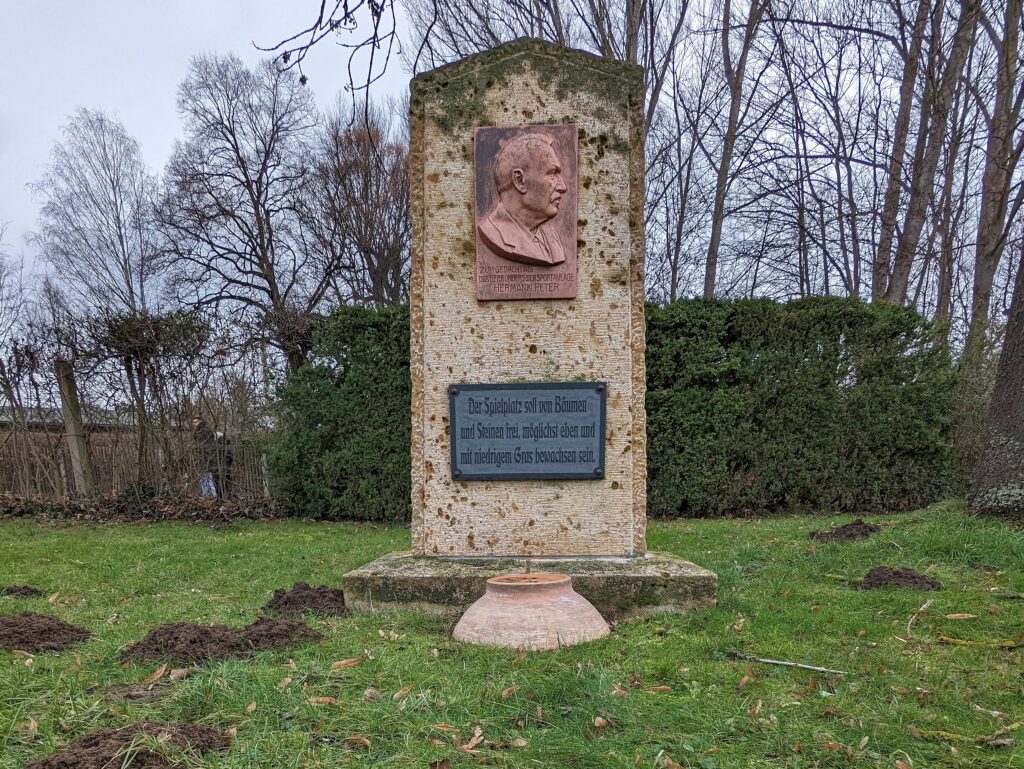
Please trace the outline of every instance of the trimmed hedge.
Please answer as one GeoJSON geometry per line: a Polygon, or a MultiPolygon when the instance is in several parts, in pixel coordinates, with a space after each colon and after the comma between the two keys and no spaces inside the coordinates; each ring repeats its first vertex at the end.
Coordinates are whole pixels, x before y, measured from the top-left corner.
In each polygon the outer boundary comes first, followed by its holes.
{"type": "MultiPolygon", "coordinates": [[[[687,300],[647,309],[647,407],[649,512],[652,516],[690,517],[818,511],[855,512],[903,510],[919,507],[960,489],[951,437],[953,371],[948,354],[926,321],[909,309],[848,299],[810,298],[783,304],[765,300],[687,300]]],[[[410,494],[408,308],[371,309],[344,306],[322,328],[312,361],[280,389],[280,426],[270,443],[270,475],[277,495],[291,513],[329,519],[407,520],[410,494]]]]}
{"type": "Polygon", "coordinates": [[[407,306],[379,309],[345,306],[337,309],[318,331],[312,361],[290,376],[278,392],[278,427],[270,439],[268,449],[268,472],[273,492],[289,514],[334,520],[397,521],[408,520],[411,488],[410,427],[409,318],[407,306]]]}
{"type": "Polygon", "coordinates": [[[783,304],[765,300],[695,300],[648,308],[647,365],[649,515],[689,517],[817,511],[856,512],[906,510],[925,505],[960,489],[951,439],[954,372],[947,352],[928,324],[915,311],[885,303],[866,304],[857,300],[814,297],[783,304]]]}

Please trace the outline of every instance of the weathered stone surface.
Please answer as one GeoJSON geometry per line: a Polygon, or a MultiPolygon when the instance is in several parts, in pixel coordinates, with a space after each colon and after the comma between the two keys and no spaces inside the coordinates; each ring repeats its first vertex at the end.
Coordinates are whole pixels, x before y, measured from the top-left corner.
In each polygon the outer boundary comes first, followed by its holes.
{"type": "Polygon", "coordinates": [[[682,613],[715,603],[717,580],[716,574],[676,556],[655,553],[634,557],[518,558],[445,558],[416,556],[410,553],[393,553],[350,572],[344,577],[345,604],[355,612],[374,612],[407,609],[454,619],[485,593],[486,579],[498,575],[537,571],[557,572],[571,576],[574,590],[586,598],[609,620],[650,616],[661,612],[682,613]]]}
{"type": "Polygon", "coordinates": [[[633,556],[645,553],[646,465],[644,338],[642,70],[532,40],[521,40],[419,76],[411,83],[411,203],[413,215],[413,255],[411,282],[412,460],[412,551],[424,556],[633,556]],[[578,128],[577,299],[479,302],[475,293],[475,235],[472,131],[475,126],[545,125],[574,122],[578,128]],[[547,382],[600,381],[608,383],[605,476],[597,480],[547,481],[452,481],[450,471],[447,386],[458,383],[547,382]]]}

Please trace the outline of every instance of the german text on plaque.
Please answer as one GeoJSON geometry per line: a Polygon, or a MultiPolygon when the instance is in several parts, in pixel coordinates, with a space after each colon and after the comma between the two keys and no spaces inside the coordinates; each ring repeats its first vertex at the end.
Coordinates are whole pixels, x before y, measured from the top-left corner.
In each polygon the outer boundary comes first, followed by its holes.
{"type": "Polygon", "coordinates": [[[496,384],[454,384],[449,387],[452,479],[457,480],[595,479],[604,477],[605,421],[607,386],[604,382],[571,382],[567,383],[496,384]]]}

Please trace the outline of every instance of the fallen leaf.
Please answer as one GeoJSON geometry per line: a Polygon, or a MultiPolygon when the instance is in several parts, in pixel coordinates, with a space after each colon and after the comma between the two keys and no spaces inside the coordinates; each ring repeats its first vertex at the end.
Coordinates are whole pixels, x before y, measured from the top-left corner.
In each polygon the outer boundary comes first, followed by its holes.
{"type": "Polygon", "coordinates": [[[528,746],[529,742],[524,738],[518,738],[511,741],[511,746],[515,748],[524,748],[528,746]]]}
{"type": "Polygon", "coordinates": [[[289,677],[285,677],[278,681],[276,685],[277,688],[280,689],[286,688],[288,686],[292,683],[293,679],[289,677]]]}
{"type": "Polygon", "coordinates": [[[813,605],[810,610],[813,613],[819,613],[822,609],[823,608],[819,605],[813,605]]]}
{"type": "Polygon", "coordinates": [[[452,765],[452,762],[450,758],[438,759],[440,760],[432,761],[429,765],[429,769],[451,769],[452,765]]]}
{"type": "Polygon", "coordinates": [[[972,709],[978,712],[987,714],[997,719],[1001,719],[1005,717],[1005,713],[999,711],[993,710],[988,710],[976,704],[972,704],[972,709]]]}
{"type": "Polygon", "coordinates": [[[33,735],[37,732],[38,725],[35,719],[29,716],[26,723],[21,727],[23,731],[27,732],[28,734],[33,735]]]}
{"type": "Polygon", "coordinates": [[[369,687],[364,692],[364,699],[369,700],[379,700],[383,696],[380,691],[372,687],[369,687]]]}
{"type": "Polygon", "coordinates": [[[257,704],[254,700],[246,706],[245,711],[247,714],[251,714],[256,710],[257,704]]]}
{"type": "Polygon", "coordinates": [[[167,670],[167,665],[163,664],[154,671],[148,676],[143,679],[142,683],[146,685],[152,684],[161,679],[167,670]]]}
{"type": "Polygon", "coordinates": [[[863,750],[867,745],[870,739],[869,736],[864,735],[858,744],[858,750],[863,750]]]}
{"type": "Polygon", "coordinates": [[[443,723],[437,723],[432,726],[437,729],[446,732],[452,733],[456,733],[460,730],[458,728],[450,724],[441,722],[443,723]]]}
{"type": "Polygon", "coordinates": [[[54,593],[48,598],[48,603],[52,604],[50,605],[56,604],[59,595],[60,595],[59,591],[54,593]]]}
{"type": "Polygon", "coordinates": [[[293,671],[297,669],[297,666],[293,659],[289,658],[287,662],[281,666],[288,670],[293,671]]]}
{"type": "Polygon", "coordinates": [[[597,728],[606,728],[610,723],[604,718],[600,716],[596,716],[593,721],[593,725],[597,728]]]}
{"type": "Polygon", "coordinates": [[[982,743],[984,746],[991,747],[1012,747],[1014,744],[1014,738],[1004,737],[1003,738],[999,738],[988,740],[982,743]]]}
{"type": "Polygon", "coordinates": [[[626,697],[629,695],[628,691],[621,688],[616,684],[613,684],[611,692],[613,696],[622,697],[626,697]]]}
{"type": "Polygon", "coordinates": [[[362,735],[354,734],[345,739],[345,744],[352,744],[367,748],[371,748],[371,743],[369,739],[362,735]]]}
{"type": "Polygon", "coordinates": [[[967,613],[954,613],[945,615],[945,618],[949,620],[957,620],[972,619],[976,618],[976,615],[967,613]]]}
{"type": "Polygon", "coordinates": [[[411,684],[397,691],[392,697],[393,701],[397,702],[402,700],[406,698],[411,692],[413,688],[411,684]]]}
{"type": "Polygon", "coordinates": [[[472,737],[466,744],[462,745],[455,744],[458,750],[464,753],[471,754],[475,754],[479,752],[474,750],[475,747],[482,742],[484,738],[480,727],[477,726],[472,737]]]}
{"type": "Polygon", "coordinates": [[[745,625],[746,619],[744,615],[740,614],[735,622],[729,626],[733,632],[740,633],[745,625]]]}
{"type": "Polygon", "coordinates": [[[361,657],[357,657],[333,662],[329,668],[333,671],[342,670],[359,664],[364,659],[361,657]]]}
{"type": "Polygon", "coordinates": [[[901,760],[896,759],[894,763],[895,769],[912,769],[911,765],[901,760]]]}
{"type": "Polygon", "coordinates": [[[184,679],[191,673],[190,668],[179,668],[170,670],[169,679],[172,681],[179,681],[184,679]]]}
{"type": "Polygon", "coordinates": [[[659,693],[666,693],[672,691],[672,687],[667,685],[659,685],[655,686],[647,687],[644,691],[659,693]]]}
{"type": "Polygon", "coordinates": [[[501,699],[507,699],[511,697],[516,694],[519,690],[519,685],[515,685],[507,688],[501,692],[501,699]]]}
{"type": "Polygon", "coordinates": [[[237,727],[232,727],[227,729],[224,733],[227,738],[232,741],[236,738],[237,734],[237,727]]]}
{"type": "Polygon", "coordinates": [[[312,697],[307,700],[307,704],[314,705],[330,705],[337,704],[337,700],[333,697],[319,696],[312,697]]]}

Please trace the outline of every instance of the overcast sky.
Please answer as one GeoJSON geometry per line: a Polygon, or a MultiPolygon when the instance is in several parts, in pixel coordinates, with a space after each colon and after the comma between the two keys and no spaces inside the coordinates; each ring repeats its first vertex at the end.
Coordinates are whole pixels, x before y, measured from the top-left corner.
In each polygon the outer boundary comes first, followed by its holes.
{"type": "MultiPolygon", "coordinates": [[[[24,254],[27,265],[36,267],[34,249],[25,243],[25,235],[36,227],[37,202],[25,185],[38,179],[67,117],[80,105],[116,115],[141,144],[146,161],[155,172],[162,171],[175,138],[181,135],[176,108],[176,88],[185,75],[190,56],[205,52],[233,52],[250,64],[267,55],[253,49],[253,41],[268,46],[308,26],[315,19],[320,0],[88,0],[0,0],[0,48],[6,56],[0,71],[0,221],[9,223],[3,246],[12,254],[24,254]]],[[[331,105],[346,82],[347,51],[326,39],[310,53],[303,66],[321,108],[331,105]]],[[[373,93],[383,95],[398,94],[406,90],[409,77],[396,59],[373,93]]]]}

